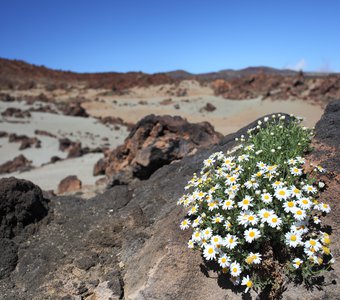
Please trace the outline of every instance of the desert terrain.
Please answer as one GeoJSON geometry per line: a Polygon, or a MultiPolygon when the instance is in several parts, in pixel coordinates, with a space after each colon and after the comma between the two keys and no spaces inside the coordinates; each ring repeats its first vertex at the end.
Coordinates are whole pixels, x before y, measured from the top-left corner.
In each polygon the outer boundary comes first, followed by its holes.
{"type": "Polygon", "coordinates": [[[27,161],[19,163],[17,167],[0,169],[2,177],[14,176],[34,181],[44,189],[58,192],[58,185],[61,180],[69,175],[75,175],[82,183],[80,192],[94,192],[105,181],[92,175],[95,162],[104,157],[104,153],[122,144],[127,137],[133,125],[149,114],[179,116],[192,123],[209,122],[217,132],[226,135],[236,131],[250,122],[266,114],[282,112],[302,117],[306,126],[313,127],[320,118],[327,103],[339,94],[340,76],[307,74],[290,71],[280,71],[267,68],[251,68],[241,71],[228,71],[196,75],[181,71],[150,75],[141,73],[111,73],[81,74],[51,70],[22,62],[2,59],[0,63],[0,133],[0,165],[10,162],[22,154],[27,161]],[[22,147],[22,138],[32,140],[22,147]],[[63,139],[68,139],[68,145],[63,145],[63,139]]]}

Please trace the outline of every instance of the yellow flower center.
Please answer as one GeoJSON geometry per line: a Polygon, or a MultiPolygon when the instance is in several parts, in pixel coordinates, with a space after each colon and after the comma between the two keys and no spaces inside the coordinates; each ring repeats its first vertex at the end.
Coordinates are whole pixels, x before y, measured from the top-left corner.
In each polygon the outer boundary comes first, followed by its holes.
{"type": "Polygon", "coordinates": [[[330,244],[330,238],[329,237],[325,237],[324,240],[325,245],[326,244],[330,244]]]}
{"type": "Polygon", "coordinates": [[[254,216],[249,216],[248,219],[249,221],[253,221],[254,220],[254,216]]]}
{"type": "Polygon", "coordinates": [[[292,240],[290,241],[296,241],[297,239],[298,238],[294,235],[292,235],[290,239],[292,240]]]}
{"type": "Polygon", "coordinates": [[[300,194],[300,190],[296,188],[294,189],[294,193],[298,194],[299,192],[300,194]]]}
{"type": "Polygon", "coordinates": [[[274,217],[273,219],[272,217],[272,222],[275,223],[279,220],[278,219],[274,217]]]}
{"type": "Polygon", "coordinates": [[[314,240],[310,240],[310,244],[314,247],[316,245],[316,241],[314,240]]]}
{"type": "Polygon", "coordinates": [[[330,254],[330,249],[327,247],[323,246],[322,248],[324,253],[328,255],[330,254]]]}
{"type": "Polygon", "coordinates": [[[300,262],[299,260],[295,262],[296,265],[300,266],[301,262],[301,260],[300,262]]]}
{"type": "Polygon", "coordinates": [[[238,269],[237,268],[233,268],[233,272],[236,273],[237,273],[238,269]]]}
{"type": "Polygon", "coordinates": [[[264,212],[264,216],[263,214],[264,218],[268,218],[270,215],[270,213],[268,212],[264,212]]]}
{"type": "Polygon", "coordinates": [[[249,200],[245,199],[244,198],[243,203],[244,205],[248,205],[249,204],[249,200]]]}
{"type": "Polygon", "coordinates": [[[226,262],[226,258],[223,257],[221,260],[222,263],[225,263],[226,262]]]}
{"type": "Polygon", "coordinates": [[[291,202],[288,202],[287,206],[288,204],[288,207],[292,208],[290,207],[294,207],[294,202],[290,201],[291,202]]]}
{"type": "Polygon", "coordinates": [[[284,196],[286,194],[284,190],[280,190],[279,193],[279,195],[284,196]]]}
{"type": "Polygon", "coordinates": [[[230,245],[231,244],[234,242],[233,238],[230,238],[229,241],[230,245]]]}
{"type": "Polygon", "coordinates": [[[298,215],[302,215],[302,211],[301,210],[297,210],[296,214],[298,215]]]}
{"type": "Polygon", "coordinates": [[[306,199],[305,199],[301,202],[304,204],[308,204],[308,200],[306,199]]]}
{"type": "Polygon", "coordinates": [[[270,198],[268,197],[270,196],[266,195],[265,194],[264,199],[268,200],[270,198]]]}
{"type": "Polygon", "coordinates": [[[208,252],[209,254],[213,254],[214,250],[211,248],[209,248],[208,252]]]}
{"type": "Polygon", "coordinates": [[[253,284],[252,285],[252,281],[248,281],[246,284],[247,287],[250,288],[251,288],[253,284]]]}
{"type": "Polygon", "coordinates": [[[255,236],[255,232],[251,231],[249,234],[250,237],[254,237],[255,236]]]}

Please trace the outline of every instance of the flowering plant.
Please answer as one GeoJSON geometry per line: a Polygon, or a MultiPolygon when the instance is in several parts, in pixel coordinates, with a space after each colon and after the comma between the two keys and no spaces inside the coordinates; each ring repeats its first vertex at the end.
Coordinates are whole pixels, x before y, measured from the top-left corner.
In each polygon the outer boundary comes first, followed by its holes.
{"type": "Polygon", "coordinates": [[[280,114],[264,118],[256,127],[249,130],[247,139],[243,136],[236,140],[240,142],[238,146],[225,154],[221,152],[214,153],[206,159],[199,175],[194,174],[185,189],[190,191],[181,197],[177,203],[188,209],[187,217],[181,222],[180,229],[193,228],[193,234],[188,243],[189,248],[200,249],[206,261],[214,261],[219,264],[221,274],[226,274],[235,285],[243,285],[247,293],[252,287],[256,290],[270,286],[274,294],[282,287],[286,275],[291,280],[308,282],[320,271],[328,268],[333,261],[329,246],[331,237],[322,229],[320,217],[330,211],[329,204],[318,202],[319,189],[323,184],[316,185],[315,172],[326,172],[320,165],[308,173],[304,171],[305,160],[302,155],[310,150],[312,131],[300,125],[300,119],[291,116],[289,122],[280,114]]]}

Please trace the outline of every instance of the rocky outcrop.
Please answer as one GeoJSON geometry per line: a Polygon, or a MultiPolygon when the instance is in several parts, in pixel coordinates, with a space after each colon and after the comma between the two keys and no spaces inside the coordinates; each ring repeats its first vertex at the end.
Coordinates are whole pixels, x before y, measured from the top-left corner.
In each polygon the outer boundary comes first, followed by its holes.
{"type": "Polygon", "coordinates": [[[287,76],[261,73],[225,80],[227,79],[218,79],[213,81],[211,85],[214,90],[216,95],[221,95],[228,99],[242,100],[243,99],[250,99],[260,97],[264,99],[268,98],[274,100],[297,99],[307,99],[325,105],[332,99],[340,98],[340,76],[332,75],[320,77],[305,76],[301,71],[294,76],[287,76]]]}
{"type": "MultiPolygon", "coordinates": [[[[231,299],[245,299],[238,290],[233,288],[226,279],[209,270],[204,263],[199,252],[188,249],[186,244],[191,232],[182,233],[178,225],[185,212],[176,203],[192,173],[196,172],[202,167],[202,161],[215,151],[227,151],[235,145],[234,138],[246,133],[248,126],[235,133],[224,137],[218,145],[213,145],[206,149],[200,149],[196,154],[162,167],[155,171],[147,181],[135,181],[128,185],[120,185],[109,189],[104,193],[86,201],[75,197],[52,197],[50,204],[51,209],[48,215],[49,222],[39,226],[35,234],[22,241],[16,260],[16,266],[11,275],[0,280],[0,290],[4,299],[16,300],[31,299],[127,299],[131,300],[154,299],[196,299],[200,300],[231,299]]],[[[340,113],[337,113],[340,101],[331,104],[316,127],[315,150],[313,158],[328,166],[330,173],[327,183],[328,188],[322,195],[322,199],[331,204],[333,212],[329,214],[328,225],[332,226],[333,246],[336,262],[333,270],[324,274],[325,285],[311,291],[301,286],[287,285],[282,299],[338,299],[340,288],[338,284],[340,276],[339,254],[336,249],[340,249],[339,230],[340,208],[338,203],[340,198],[339,187],[340,170],[339,157],[340,144],[338,138],[340,113]],[[327,129],[328,115],[333,117],[331,134],[327,129]]],[[[252,293],[253,300],[258,295],[252,293]]]]}
{"type": "Polygon", "coordinates": [[[190,123],[180,117],[162,116],[148,115],[136,124],[123,144],[114,150],[108,155],[107,162],[106,174],[113,184],[130,182],[134,177],[143,180],[150,178],[151,174],[161,167],[186,156],[194,153],[197,149],[207,147],[218,143],[221,137],[210,124],[206,122],[195,124],[190,123]]]}
{"type": "Polygon", "coordinates": [[[89,116],[85,109],[80,105],[82,104],[78,102],[75,102],[71,103],[65,103],[64,105],[60,105],[61,110],[62,108],[63,114],[70,116],[83,117],[87,118],[89,116]]]}
{"type": "Polygon", "coordinates": [[[23,155],[19,155],[12,160],[8,161],[1,165],[0,166],[0,174],[16,172],[16,171],[20,171],[29,170],[27,169],[31,168],[31,161],[30,161],[23,155]]]}
{"type": "Polygon", "coordinates": [[[71,175],[61,180],[58,186],[58,192],[59,194],[72,193],[81,190],[82,184],[82,183],[75,175],[71,175]]]}

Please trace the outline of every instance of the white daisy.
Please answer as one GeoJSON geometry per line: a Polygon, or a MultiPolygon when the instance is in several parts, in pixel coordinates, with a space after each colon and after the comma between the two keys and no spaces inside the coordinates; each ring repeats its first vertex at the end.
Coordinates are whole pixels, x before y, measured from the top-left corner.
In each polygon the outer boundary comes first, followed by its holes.
{"type": "Polygon", "coordinates": [[[290,201],[285,201],[283,204],[284,211],[287,213],[292,212],[290,213],[294,213],[294,212],[296,208],[296,201],[292,200],[290,201]]]}
{"type": "Polygon", "coordinates": [[[252,289],[253,283],[250,279],[249,275],[245,276],[247,277],[243,277],[241,284],[241,285],[245,285],[246,287],[245,292],[246,294],[251,287],[252,289]]]}
{"type": "Polygon", "coordinates": [[[200,231],[197,230],[193,232],[192,236],[192,240],[196,242],[197,242],[201,241],[202,237],[202,235],[200,231]]]}
{"type": "Polygon", "coordinates": [[[247,161],[249,161],[249,155],[243,154],[244,155],[240,155],[237,160],[240,162],[247,161]]]}
{"type": "Polygon", "coordinates": [[[215,224],[222,223],[224,219],[224,217],[219,214],[215,215],[212,219],[212,222],[215,224]]]}
{"type": "Polygon", "coordinates": [[[301,209],[296,207],[293,211],[293,215],[296,220],[301,221],[305,219],[306,218],[306,214],[305,210],[301,209]]]}
{"type": "Polygon", "coordinates": [[[298,202],[299,206],[303,209],[310,209],[312,205],[312,200],[311,202],[308,198],[304,197],[302,199],[301,197],[299,201],[298,202]]]}
{"type": "Polygon", "coordinates": [[[293,261],[293,265],[295,269],[298,269],[303,262],[301,259],[297,258],[296,257],[293,261]]]}
{"type": "Polygon", "coordinates": [[[250,252],[246,259],[245,260],[247,264],[260,264],[262,260],[261,258],[261,254],[257,253],[250,252]]]}
{"type": "Polygon", "coordinates": [[[202,223],[202,219],[199,215],[197,218],[193,220],[192,224],[192,228],[193,226],[194,228],[198,226],[202,223]]]}
{"type": "Polygon", "coordinates": [[[218,235],[214,235],[216,236],[212,236],[211,239],[211,243],[216,246],[219,245],[223,244],[222,243],[222,237],[218,235]]]}
{"type": "Polygon", "coordinates": [[[262,236],[261,235],[259,230],[254,228],[250,228],[244,232],[244,236],[246,240],[248,243],[252,243],[255,239],[257,239],[262,236]]]}
{"type": "Polygon", "coordinates": [[[247,195],[247,196],[244,197],[242,201],[238,202],[238,206],[243,210],[248,210],[250,206],[251,207],[254,205],[250,202],[252,202],[253,198],[247,195]]]}
{"type": "Polygon", "coordinates": [[[223,210],[229,210],[233,209],[234,201],[230,199],[229,199],[225,201],[224,200],[222,207],[223,210]]]}
{"type": "Polygon", "coordinates": [[[277,180],[278,181],[276,181],[271,185],[275,188],[278,188],[283,186],[283,183],[282,182],[277,180]]]}
{"type": "Polygon", "coordinates": [[[189,217],[190,216],[197,213],[198,209],[198,205],[194,205],[194,207],[193,205],[189,211],[188,212],[189,217]]]}
{"type": "Polygon", "coordinates": [[[294,165],[298,162],[294,159],[290,159],[286,162],[290,165],[294,165]]]}
{"type": "Polygon", "coordinates": [[[188,247],[189,249],[193,249],[194,247],[194,242],[191,240],[189,240],[188,243],[188,247]]]}
{"type": "Polygon", "coordinates": [[[256,166],[262,170],[265,170],[267,166],[266,165],[264,162],[260,161],[261,162],[257,162],[256,165],[256,166]]]}
{"type": "Polygon", "coordinates": [[[202,234],[205,239],[209,239],[212,235],[212,231],[210,227],[207,228],[203,230],[202,229],[202,234]]]}
{"type": "Polygon", "coordinates": [[[323,212],[329,213],[331,210],[330,206],[329,205],[329,204],[324,203],[320,203],[318,206],[320,211],[321,210],[323,212]]]}
{"type": "Polygon", "coordinates": [[[285,234],[285,239],[286,237],[285,243],[289,246],[294,248],[301,244],[302,240],[301,235],[296,232],[292,232],[292,231],[285,234]]]}
{"type": "Polygon", "coordinates": [[[265,193],[261,195],[261,198],[264,203],[271,203],[272,201],[272,197],[270,193],[265,193]]]}
{"type": "Polygon", "coordinates": [[[304,186],[303,189],[305,191],[308,193],[315,194],[317,192],[316,188],[311,185],[308,185],[308,184],[304,186]]]}
{"type": "Polygon", "coordinates": [[[275,215],[273,215],[269,218],[267,222],[268,222],[269,226],[273,227],[271,228],[276,228],[280,226],[282,223],[281,217],[280,219],[277,215],[273,214],[275,215]]]}
{"type": "Polygon", "coordinates": [[[285,187],[280,187],[275,190],[275,197],[279,200],[286,200],[288,198],[290,194],[289,190],[285,187]]]}
{"type": "Polygon", "coordinates": [[[295,167],[290,168],[290,173],[293,175],[297,176],[301,176],[302,174],[302,169],[300,169],[294,166],[295,167]]]}
{"type": "Polygon", "coordinates": [[[258,188],[259,185],[255,179],[254,178],[250,180],[249,180],[244,183],[244,185],[247,189],[254,188],[254,189],[258,188]]]}
{"type": "Polygon", "coordinates": [[[233,250],[231,249],[235,248],[238,243],[238,238],[236,236],[229,234],[228,233],[226,237],[225,238],[225,242],[224,240],[225,247],[228,247],[226,248],[233,250]]]}
{"type": "Polygon", "coordinates": [[[297,187],[293,185],[293,186],[290,187],[290,193],[292,197],[300,198],[302,194],[300,189],[297,188],[297,187]]]}
{"type": "Polygon", "coordinates": [[[209,211],[213,211],[213,210],[218,208],[218,202],[217,201],[213,201],[208,203],[208,207],[209,211]]]}
{"type": "Polygon", "coordinates": [[[203,252],[204,258],[208,260],[212,260],[216,258],[216,255],[215,246],[211,244],[207,244],[205,247],[203,252]]]}
{"type": "Polygon", "coordinates": [[[241,268],[240,264],[235,261],[234,262],[230,264],[230,272],[231,276],[236,277],[240,275],[242,271],[241,268]]]}
{"type": "Polygon", "coordinates": [[[183,230],[188,229],[191,223],[189,219],[185,219],[181,222],[180,227],[180,229],[183,230]]]}
{"type": "Polygon", "coordinates": [[[303,234],[308,232],[309,230],[308,231],[308,226],[306,225],[308,225],[307,221],[303,220],[304,221],[298,221],[292,224],[290,230],[294,232],[296,232],[300,234],[303,234]]]}
{"type": "Polygon", "coordinates": [[[305,248],[309,249],[312,248],[316,250],[314,251],[319,251],[322,247],[321,243],[316,239],[310,239],[304,243],[305,248]]]}
{"type": "Polygon", "coordinates": [[[260,217],[262,222],[267,222],[269,219],[274,213],[274,211],[273,210],[261,209],[258,213],[259,217],[260,217]]]}
{"type": "Polygon", "coordinates": [[[223,268],[229,267],[230,265],[230,258],[225,254],[223,255],[220,257],[219,257],[218,261],[219,265],[223,268]]]}

